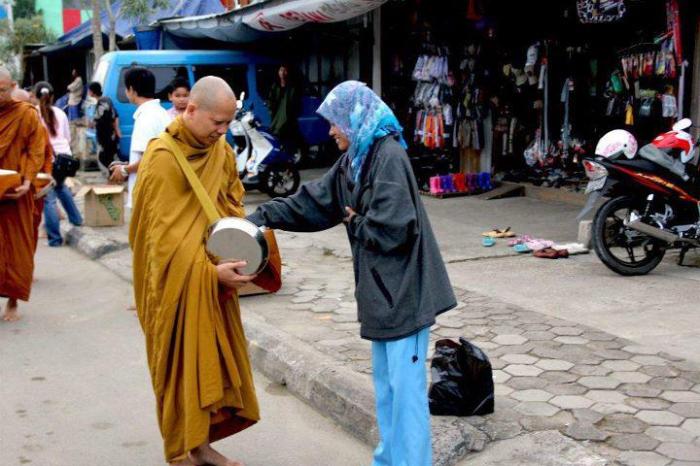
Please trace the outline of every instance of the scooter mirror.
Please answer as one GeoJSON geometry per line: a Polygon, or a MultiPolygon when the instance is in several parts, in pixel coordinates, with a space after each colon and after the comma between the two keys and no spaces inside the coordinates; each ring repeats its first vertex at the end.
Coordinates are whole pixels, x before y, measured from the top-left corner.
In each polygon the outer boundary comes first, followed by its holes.
{"type": "Polygon", "coordinates": [[[675,131],[682,131],[692,126],[692,121],[688,118],[683,118],[674,124],[672,128],[675,131]]]}
{"type": "Polygon", "coordinates": [[[240,110],[242,109],[244,100],[245,100],[245,91],[242,91],[239,98],[237,101],[237,109],[240,110]]]}

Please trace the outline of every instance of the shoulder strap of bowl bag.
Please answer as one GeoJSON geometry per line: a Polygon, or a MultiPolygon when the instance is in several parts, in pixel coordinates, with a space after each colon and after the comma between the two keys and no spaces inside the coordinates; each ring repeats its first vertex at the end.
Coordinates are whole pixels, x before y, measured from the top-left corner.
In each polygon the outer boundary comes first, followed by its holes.
{"type": "Polygon", "coordinates": [[[168,132],[163,132],[160,136],[161,139],[172,152],[200,203],[208,219],[211,225],[222,218],[217,211],[215,206],[198,177],[180,149],[175,139],[168,132]]]}

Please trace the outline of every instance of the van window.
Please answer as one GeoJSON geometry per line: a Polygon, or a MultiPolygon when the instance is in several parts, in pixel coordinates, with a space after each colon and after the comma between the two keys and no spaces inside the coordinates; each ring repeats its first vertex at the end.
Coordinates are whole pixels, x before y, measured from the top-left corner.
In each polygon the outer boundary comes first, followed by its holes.
{"type": "MultiPolygon", "coordinates": [[[[162,66],[147,66],[146,68],[152,72],[156,79],[156,98],[162,101],[168,101],[168,94],[170,90],[170,83],[177,77],[181,77],[189,81],[187,68],[183,66],[174,67],[162,66]]],[[[129,68],[125,68],[121,70],[118,91],[118,100],[124,103],[128,103],[128,99],[126,96],[126,90],[124,84],[125,75],[129,68]]]]}
{"type": "Polygon", "coordinates": [[[195,81],[203,77],[211,75],[219,77],[226,81],[230,85],[237,97],[239,97],[242,91],[249,95],[249,92],[247,79],[248,65],[198,65],[193,67],[195,81]]]}

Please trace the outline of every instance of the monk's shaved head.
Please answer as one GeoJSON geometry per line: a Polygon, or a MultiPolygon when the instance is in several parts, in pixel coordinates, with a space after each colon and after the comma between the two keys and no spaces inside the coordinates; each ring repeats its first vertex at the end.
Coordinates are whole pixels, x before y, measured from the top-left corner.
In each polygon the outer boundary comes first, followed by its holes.
{"type": "Polygon", "coordinates": [[[4,66],[0,66],[0,108],[12,102],[12,92],[15,87],[15,83],[8,69],[4,66]]]}
{"type": "Polygon", "coordinates": [[[199,108],[206,110],[213,110],[218,106],[236,104],[236,98],[233,91],[226,81],[216,76],[206,76],[197,81],[191,90],[190,97],[191,101],[196,104],[199,108]]]}
{"type": "Polygon", "coordinates": [[[215,144],[227,131],[229,126],[235,115],[237,107],[237,101],[234,93],[230,86],[223,79],[213,76],[206,76],[197,81],[191,90],[189,103],[183,115],[184,124],[192,133],[198,141],[206,145],[215,144]]]}
{"type": "Polygon", "coordinates": [[[12,76],[9,70],[4,66],[0,65],[0,81],[6,80],[9,81],[13,81],[12,76]]]}
{"type": "Polygon", "coordinates": [[[31,97],[30,93],[25,90],[18,87],[16,87],[12,92],[12,99],[19,102],[29,102],[31,101],[31,97]]]}

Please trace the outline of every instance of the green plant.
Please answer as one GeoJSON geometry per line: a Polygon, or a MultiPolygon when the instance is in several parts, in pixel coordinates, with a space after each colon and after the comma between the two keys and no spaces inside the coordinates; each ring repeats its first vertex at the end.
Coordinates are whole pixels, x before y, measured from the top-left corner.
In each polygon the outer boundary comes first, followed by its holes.
{"type": "Polygon", "coordinates": [[[24,18],[30,18],[36,15],[35,6],[35,0],[16,0],[15,5],[13,10],[13,14],[15,19],[24,18]]]}
{"type": "Polygon", "coordinates": [[[124,18],[136,20],[138,23],[143,25],[147,23],[149,19],[156,10],[168,7],[170,2],[167,0],[123,0],[121,7],[121,14],[124,18]]]}
{"type": "Polygon", "coordinates": [[[14,32],[10,29],[8,21],[4,20],[0,21],[0,62],[6,64],[10,69],[16,79],[19,79],[22,72],[21,68],[21,62],[16,59],[23,52],[25,45],[32,44],[44,44],[53,42],[57,39],[52,33],[45,28],[41,15],[37,15],[27,18],[19,18],[14,21],[14,32]]]}
{"type": "Polygon", "coordinates": [[[54,34],[47,30],[40,15],[36,15],[29,18],[19,18],[14,23],[14,31],[10,32],[7,24],[3,25],[6,31],[2,34],[9,38],[8,44],[10,49],[15,53],[21,53],[25,45],[30,44],[45,44],[54,42],[56,38],[54,34]]]}

